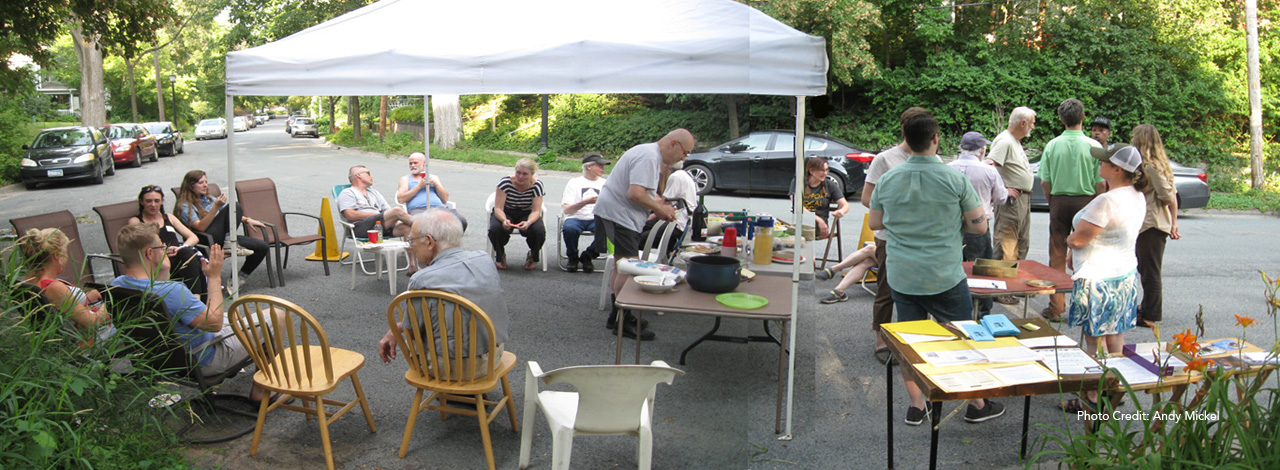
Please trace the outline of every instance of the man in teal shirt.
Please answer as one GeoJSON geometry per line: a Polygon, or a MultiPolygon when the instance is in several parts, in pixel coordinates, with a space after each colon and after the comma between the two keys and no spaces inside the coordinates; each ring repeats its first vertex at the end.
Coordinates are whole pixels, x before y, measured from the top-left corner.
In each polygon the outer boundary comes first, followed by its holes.
{"type": "MultiPolygon", "coordinates": [[[[1037,174],[1050,209],[1050,267],[1065,272],[1067,252],[1066,238],[1072,233],[1072,218],[1099,193],[1105,192],[1105,183],[1099,175],[1099,162],[1090,156],[1090,148],[1102,145],[1083,132],[1082,125],[1084,116],[1083,103],[1073,98],[1062,102],[1057,110],[1058,117],[1066,129],[1061,135],[1051,140],[1044,149],[1037,174]]],[[[1065,294],[1052,294],[1048,306],[1040,313],[1049,321],[1060,321],[1065,308],[1065,294]]]]}
{"type": "MultiPolygon", "coordinates": [[[[911,152],[907,161],[886,172],[880,178],[870,199],[869,224],[872,229],[886,231],[887,263],[893,266],[895,274],[887,279],[898,314],[898,321],[924,320],[931,314],[941,323],[972,319],[973,303],[962,266],[962,231],[981,235],[987,231],[987,218],[980,200],[967,177],[936,159],[938,144],[938,123],[931,113],[924,111],[903,119],[902,132],[911,152]]],[[[920,425],[927,414],[923,394],[908,374],[910,368],[903,367],[904,380],[911,402],[905,420],[908,425],[920,425]]],[[[965,421],[980,422],[1000,416],[1004,411],[1004,406],[991,400],[973,400],[966,411],[965,421]]]]}

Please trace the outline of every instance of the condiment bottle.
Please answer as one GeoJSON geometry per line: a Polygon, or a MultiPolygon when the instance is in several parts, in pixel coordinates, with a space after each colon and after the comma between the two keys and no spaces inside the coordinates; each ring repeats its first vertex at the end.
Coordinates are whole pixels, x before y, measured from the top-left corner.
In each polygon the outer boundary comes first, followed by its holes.
{"type": "Polygon", "coordinates": [[[729,227],[724,229],[721,252],[721,256],[733,257],[737,257],[737,230],[733,227],[729,227]]]}
{"type": "Polygon", "coordinates": [[[753,262],[758,265],[771,264],[773,249],[773,237],[772,232],[774,223],[772,217],[758,217],[756,221],[755,228],[756,233],[754,239],[753,262]]]}

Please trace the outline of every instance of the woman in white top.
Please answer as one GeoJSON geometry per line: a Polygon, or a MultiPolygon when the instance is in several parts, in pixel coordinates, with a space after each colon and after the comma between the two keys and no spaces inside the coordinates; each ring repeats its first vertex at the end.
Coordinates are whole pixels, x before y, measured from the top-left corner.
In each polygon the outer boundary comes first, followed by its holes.
{"type": "MultiPolygon", "coordinates": [[[[1067,239],[1074,282],[1067,325],[1083,327],[1087,353],[1096,354],[1100,338],[1109,353],[1120,353],[1124,342],[1123,332],[1136,326],[1138,297],[1135,245],[1146,211],[1146,200],[1141,190],[1148,182],[1141,172],[1142,158],[1137,148],[1118,143],[1113,149],[1094,148],[1091,152],[1100,162],[1099,175],[1106,181],[1110,189],[1097,197],[1077,213],[1073,220],[1074,231],[1067,239]]],[[[1090,401],[1096,401],[1096,392],[1088,392],[1090,401]]]]}

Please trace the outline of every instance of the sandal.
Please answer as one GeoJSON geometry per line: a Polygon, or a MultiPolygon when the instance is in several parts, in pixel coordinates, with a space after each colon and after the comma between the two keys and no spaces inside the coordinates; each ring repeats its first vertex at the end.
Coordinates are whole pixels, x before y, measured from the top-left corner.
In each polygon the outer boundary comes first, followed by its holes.
{"type": "Polygon", "coordinates": [[[896,365],[897,362],[890,351],[887,347],[883,347],[875,350],[874,355],[877,360],[882,364],[892,365],[896,365]]]}
{"type": "Polygon", "coordinates": [[[818,280],[824,281],[828,280],[834,277],[834,271],[830,268],[824,268],[813,273],[818,280]]]}
{"type": "Polygon", "coordinates": [[[495,261],[496,268],[499,270],[508,270],[508,266],[504,256],[500,258],[496,258],[495,261]]]}
{"type": "Polygon", "coordinates": [[[1040,315],[1050,322],[1063,322],[1062,313],[1056,313],[1052,312],[1050,307],[1045,307],[1040,313],[1040,315]]]}
{"type": "Polygon", "coordinates": [[[532,258],[532,256],[527,257],[524,265],[524,269],[528,271],[536,270],[537,266],[537,261],[532,258]]]}
{"type": "Polygon", "coordinates": [[[1097,404],[1086,399],[1074,398],[1062,403],[1058,405],[1060,409],[1067,413],[1073,414],[1077,414],[1082,412],[1089,413],[1096,409],[1097,409],[1097,404]]]}

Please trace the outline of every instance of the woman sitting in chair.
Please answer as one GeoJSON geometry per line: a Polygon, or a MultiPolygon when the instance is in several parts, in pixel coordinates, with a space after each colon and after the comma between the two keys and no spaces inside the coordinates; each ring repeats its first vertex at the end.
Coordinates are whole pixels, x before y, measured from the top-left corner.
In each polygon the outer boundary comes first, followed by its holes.
{"type": "MultiPolygon", "coordinates": [[[[803,209],[808,212],[814,212],[816,216],[815,235],[816,240],[823,240],[829,237],[828,215],[841,219],[850,209],[838,183],[834,179],[828,178],[828,160],[824,157],[814,156],[806,159],[805,166],[806,177],[802,200],[803,209]],[[835,204],[838,208],[833,211],[829,210],[831,204],[835,204]]],[[[795,196],[795,181],[793,181],[789,193],[791,197],[795,196]]]]}
{"type": "Polygon", "coordinates": [[[102,294],[95,289],[83,290],[57,278],[65,269],[69,261],[68,248],[70,240],[63,232],[55,228],[42,229],[31,229],[13,245],[21,251],[27,272],[22,282],[39,286],[47,303],[69,314],[69,318],[63,324],[64,328],[77,334],[82,340],[81,346],[92,345],[95,340],[106,340],[117,332],[110,320],[110,316],[102,306],[102,294]]]}
{"type": "Polygon", "coordinates": [[[195,247],[198,241],[196,235],[174,216],[165,212],[163,208],[164,194],[161,187],[154,185],[142,187],[138,197],[138,215],[129,219],[128,224],[144,222],[154,224],[160,228],[159,235],[162,241],[167,247],[167,253],[171,265],[170,278],[182,282],[193,293],[204,299],[207,293],[206,279],[202,270],[203,255],[195,247]]]}
{"type": "MultiPolygon", "coordinates": [[[[226,195],[222,194],[215,198],[208,195],[209,188],[206,175],[202,170],[192,170],[185,175],[177,196],[174,211],[182,223],[192,229],[208,233],[213,239],[213,243],[221,245],[225,242],[227,235],[231,230],[229,220],[229,211],[223,210],[228,201],[226,195]]],[[[250,251],[239,273],[239,285],[236,290],[243,286],[251,273],[261,264],[268,254],[269,247],[265,241],[245,235],[237,238],[237,242],[242,248],[250,251]]],[[[244,223],[263,232],[265,226],[262,222],[243,216],[243,209],[237,204],[236,210],[237,226],[244,223]]]]}
{"type": "Polygon", "coordinates": [[[497,185],[488,235],[494,249],[496,268],[503,270],[508,268],[505,255],[505,247],[510,239],[512,229],[518,229],[526,239],[529,250],[524,266],[526,270],[535,270],[546,237],[544,224],[542,220],[542,209],[545,192],[543,185],[536,177],[537,163],[529,158],[523,158],[516,163],[514,174],[501,179],[497,185]]]}

